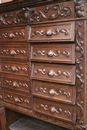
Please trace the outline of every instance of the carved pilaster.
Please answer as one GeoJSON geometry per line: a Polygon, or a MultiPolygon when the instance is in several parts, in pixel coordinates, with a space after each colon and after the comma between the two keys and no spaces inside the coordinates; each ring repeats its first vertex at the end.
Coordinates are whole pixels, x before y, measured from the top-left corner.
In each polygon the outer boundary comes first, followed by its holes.
{"type": "Polygon", "coordinates": [[[84,22],[82,21],[77,21],[76,24],[76,78],[77,78],[76,82],[77,96],[77,123],[79,127],[83,124],[84,109],[84,85],[85,87],[84,78],[84,31],[83,33],[84,29],[84,22]]]}

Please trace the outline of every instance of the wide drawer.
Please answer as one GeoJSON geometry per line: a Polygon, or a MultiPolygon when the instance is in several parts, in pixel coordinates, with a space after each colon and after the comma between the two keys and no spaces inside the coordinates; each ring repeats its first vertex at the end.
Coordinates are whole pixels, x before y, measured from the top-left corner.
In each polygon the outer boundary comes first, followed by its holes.
{"type": "Polygon", "coordinates": [[[27,31],[26,31],[25,27],[19,27],[17,28],[11,28],[7,29],[3,30],[5,29],[0,29],[0,41],[25,41],[27,39],[26,34],[27,31]]]}
{"type": "Polygon", "coordinates": [[[32,44],[31,47],[31,60],[36,61],[41,61],[50,62],[54,62],[69,63],[75,63],[75,45],[73,44],[54,44],[56,43],[48,44],[49,45],[45,44],[41,43],[43,44],[32,44]]]}
{"type": "Polygon", "coordinates": [[[55,83],[52,83],[40,81],[33,80],[32,84],[33,86],[33,95],[40,97],[45,98],[50,100],[59,101],[71,104],[75,104],[76,96],[76,92],[75,87],[73,87],[69,85],[63,85],[55,83]]]}
{"type": "Polygon", "coordinates": [[[45,64],[41,63],[32,63],[32,73],[31,75],[32,79],[37,79],[46,81],[55,82],[61,83],[72,84],[74,85],[75,83],[75,66],[73,65],[66,65],[52,64],[47,64],[43,63],[45,64]]]}
{"type": "Polygon", "coordinates": [[[30,97],[25,96],[17,94],[11,92],[5,91],[3,91],[3,99],[4,101],[12,103],[18,105],[25,107],[26,107],[30,108],[31,106],[31,101],[30,97]]]}
{"type": "Polygon", "coordinates": [[[11,76],[7,75],[7,76],[2,77],[2,87],[9,88],[7,89],[12,89],[14,91],[15,90],[24,92],[28,92],[29,96],[31,93],[30,82],[28,78],[22,79],[18,78],[20,77],[15,77],[15,78],[11,76]]]}
{"type": "Polygon", "coordinates": [[[75,107],[73,106],[71,106],[64,104],[56,102],[52,101],[54,102],[47,100],[34,97],[34,107],[33,105],[34,111],[44,114],[45,114],[52,117],[53,118],[57,118],[71,122],[73,122],[74,123],[76,119],[76,114],[75,107]]]}
{"type": "Polygon", "coordinates": [[[28,63],[20,63],[16,62],[18,63],[14,62],[1,62],[1,72],[15,74],[24,75],[28,76],[29,74],[29,67],[28,63]]]}
{"type": "Polygon", "coordinates": [[[10,45],[6,46],[1,46],[0,49],[0,57],[5,58],[14,58],[19,59],[17,58],[24,59],[28,59],[28,47],[25,45],[20,45],[20,48],[19,46],[15,46],[10,45]]]}
{"type": "Polygon", "coordinates": [[[33,26],[29,27],[29,33],[28,40],[30,40],[32,42],[40,41],[45,42],[58,41],[56,42],[61,41],[65,41],[63,42],[68,41],[74,41],[75,37],[75,23],[73,22],[66,22],[62,23],[58,23],[52,24],[41,25],[33,26]]]}

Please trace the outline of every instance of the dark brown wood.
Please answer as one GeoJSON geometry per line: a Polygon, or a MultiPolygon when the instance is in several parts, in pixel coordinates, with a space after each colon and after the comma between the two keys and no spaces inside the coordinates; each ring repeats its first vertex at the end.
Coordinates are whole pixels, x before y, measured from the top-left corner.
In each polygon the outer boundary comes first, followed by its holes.
{"type": "MultiPolygon", "coordinates": [[[[0,104],[9,109],[10,114],[10,109],[17,112],[43,120],[69,129],[82,130],[87,130],[87,68],[87,28],[87,0],[52,0],[48,1],[38,0],[27,1],[21,0],[23,1],[15,1],[0,5],[0,67],[0,100],[0,104]]],[[[12,120],[16,121],[16,118],[12,116],[12,120]]]]}

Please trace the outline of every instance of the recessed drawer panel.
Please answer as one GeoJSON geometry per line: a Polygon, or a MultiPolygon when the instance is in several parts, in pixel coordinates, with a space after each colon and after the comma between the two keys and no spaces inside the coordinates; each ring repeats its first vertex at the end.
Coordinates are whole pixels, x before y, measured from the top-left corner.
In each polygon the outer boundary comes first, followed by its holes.
{"type": "Polygon", "coordinates": [[[73,44],[57,44],[54,43],[50,44],[46,45],[48,44],[32,44],[31,47],[31,60],[36,61],[40,61],[51,62],[55,62],[70,63],[75,63],[75,45],[73,44]]]}
{"type": "Polygon", "coordinates": [[[5,29],[0,29],[0,41],[25,41],[27,39],[26,36],[26,29],[21,27],[16,28],[12,29],[13,28],[6,29],[4,30],[5,29]]]}
{"type": "Polygon", "coordinates": [[[74,41],[75,35],[75,23],[73,22],[64,22],[66,23],[62,23],[56,24],[57,23],[53,24],[48,24],[44,25],[32,26],[29,28],[29,33],[30,31],[28,38],[28,40],[36,42],[36,41],[40,42],[38,41],[45,41],[43,42],[47,41],[45,42],[58,41],[56,42],[61,41],[65,41],[63,42],[68,41],[74,41]]]}
{"type": "Polygon", "coordinates": [[[11,58],[18,58],[16,59],[20,58],[23,59],[21,58],[26,59],[28,59],[28,47],[27,46],[23,46],[23,48],[20,44],[20,47],[13,47],[10,45],[8,46],[2,47],[1,45],[0,52],[0,57],[1,57],[5,58],[4,57],[8,58],[6,57],[11,58]]]}
{"type": "Polygon", "coordinates": [[[35,79],[43,80],[53,82],[64,83],[69,84],[73,84],[74,86],[75,82],[75,66],[70,65],[66,65],[52,64],[47,64],[43,63],[45,64],[39,63],[33,63],[32,66],[32,78],[35,79]]]}
{"type": "Polygon", "coordinates": [[[12,103],[18,105],[25,107],[26,107],[30,108],[31,104],[31,100],[30,97],[27,97],[22,95],[16,94],[11,92],[3,91],[3,97],[4,101],[12,103]]]}
{"type": "Polygon", "coordinates": [[[68,103],[73,104],[75,104],[76,94],[76,92],[75,87],[74,87],[67,85],[63,85],[55,83],[52,83],[40,81],[33,80],[33,95],[44,98],[47,98],[51,100],[59,101],[68,103]]]}
{"type": "Polygon", "coordinates": [[[18,90],[20,91],[27,92],[29,93],[29,96],[31,91],[30,90],[30,83],[28,79],[29,78],[23,79],[22,79],[15,77],[17,78],[11,77],[7,75],[6,77],[2,77],[2,86],[9,89],[9,88],[13,90],[13,91],[15,90],[19,91],[18,90]]]}
{"type": "Polygon", "coordinates": [[[34,111],[36,111],[40,113],[45,114],[54,118],[57,118],[62,119],[67,121],[72,122],[74,123],[76,119],[75,118],[76,114],[74,106],[70,106],[65,104],[54,102],[43,99],[38,98],[34,98],[34,111]]]}
{"type": "Polygon", "coordinates": [[[29,68],[28,63],[20,63],[16,62],[18,63],[11,62],[13,63],[9,62],[2,62],[1,65],[1,71],[5,73],[9,73],[23,75],[29,75],[29,68]]]}

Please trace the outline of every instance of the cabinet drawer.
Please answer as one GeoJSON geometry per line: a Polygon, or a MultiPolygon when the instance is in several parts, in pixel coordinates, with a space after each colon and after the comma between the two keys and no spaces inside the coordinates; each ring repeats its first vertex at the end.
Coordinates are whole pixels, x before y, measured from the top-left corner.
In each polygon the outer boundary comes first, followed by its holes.
{"type": "Polygon", "coordinates": [[[12,103],[18,105],[25,107],[26,107],[30,108],[31,104],[31,100],[30,97],[27,97],[22,95],[16,94],[11,92],[3,91],[3,97],[4,101],[12,103]]]}
{"type": "Polygon", "coordinates": [[[26,36],[26,29],[22,27],[17,27],[19,28],[14,28],[4,29],[6,30],[2,29],[0,31],[0,41],[25,41],[27,39],[26,36]]]}
{"type": "Polygon", "coordinates": [[[57,23],[53,24],[49,24],[43,25],[31,26],[29,30],[30,34],[29,33],[28,40],[30,40],[32,43],[32,41],[34,42],[39,41],[37,42],[41,41],[44,42],[42,41],[46,42],[44,41],[48,42],[55,41],[59,42],[57,41],[65,41],[63,42],[68,41],[74,41],[75,35],[75,23],[73,22],[63,22],[65,23],[61,23],[55,24],[57,23]]]}
{"type": "Polygon", "coordinates": [[[32,66],[32,77],[33,79],[37,79],[46,81],[55,82],[70,84],[73,84],[74,86],[75,82],[75,66],[70,65],[66,65],[52,64],[47,64],[43,63],[45,64],[39,63],[33,63],[32,66]]]}
{"type": "Polygon", "coordinates": [[[9,62],[2,62],[1,65],[1,71],[5,73],[9,73],[23,75],[29,75],[29,68],[28,63],[23,64],[25,63],[17,63],[11,62],[13,63],[9,62]]]}
{"type": "Polygon", "coordinates": [[[75,120],[76,115],[75,108],[74,106],[70,106],[65,104],[54,102],[42,99],[38,98],[34,98],[34,111],[36,111],[40,113],[45,114],[49,116],[53,116],[51,117],[56,118],[62,119],[67,121],[72,122],[74,123],[76,119],[75,120]]]}
{"type": "Polygon", "coordinates": [[[17,78],[11,77],[8,75],[6,77],[2,77],[2,86],[9,89],[9,88],[13,90],[13,91],[16,90],[18,91],[19,89],[19,91],[28,92],[29,96],[31,92],[30,89],[30,81],[26,78],[27,79],[22,79],[15,77],[17,78]]]}
{"type": "Polygon", "coordinates": [[[0,57],[5,58],[3,57],[10,58],[16,58],[19,59],[17,58],[23,59],[21,58],[25,59],[28,59],[28,47],[27,46],[23,46],[22,48],[21,44],[19,48],[19,46],[14,47],[16,46],[11,47],[13,46],[11,45],[3,47],[1,45],[0,52],[0,57]]]}
{"type": "Polygon", "coordinates": [[[55,83],[52,83],[40,81],[33,80],[33,84],[32,82],[33,88],[33,95],[40,97],[47,98],[51,100],[59,101],[68,103],[73,104],[75,104],[76,94],[76,92],[75,87],[74,87],[67,85],[63,85],[55,83]]]}
{"type": "Polygon", "coordinates": [[[75,45],[73,44],[57,44],[54,43],[50,44],[46,45],[48,44],[40,44],[42,45],[38,44],[32,44],[31,47],[31,60],[36,61],[41,61],[50,62],[54,62],[69,63],[75,63],[75,45]]]}

